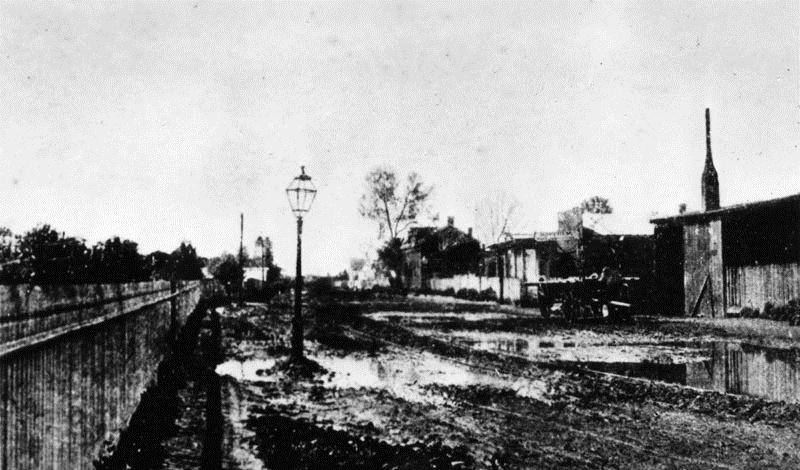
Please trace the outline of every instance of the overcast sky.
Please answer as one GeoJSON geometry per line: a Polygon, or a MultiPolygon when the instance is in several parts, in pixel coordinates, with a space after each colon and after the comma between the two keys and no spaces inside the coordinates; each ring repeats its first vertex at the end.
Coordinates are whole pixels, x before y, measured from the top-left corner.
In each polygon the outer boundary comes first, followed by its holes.
{"type": "Polygon", "coordinates": [[[378,230],[356,213],[365,173],[373,166],[387,163],[403,173],[413,169],[435,188],[434,211],[464,228],[472,225],[475,202],[488,192],[506,190],[523,202],[522,230],[555,230],[557,213],[596,193],[609,198],[618,213],[642,222],[654,212],[673,214],[681,202],[698,209],[704,151],[704,108],[711,107],[713,151],[724,205],[800,193],[800,93],[800,12],[797,2],[666,2],[374,3],[191,3],[0,3],[0,196],[4,202],[0,223],[19,233],[42,221],[92,242],[117,235],[138,241],[143,252],[174,249],[182,240],[190,240],[204,256],[237,251],[239,212],[245,213],[245,241],[250,247],[261,232],[273,238],[278,263],[291,272],[294,258],[294,223],[283,190],[304,163],[320,191],[305,226],[304,263],[310,273],[338,272],[373,244],[378,230]]]}

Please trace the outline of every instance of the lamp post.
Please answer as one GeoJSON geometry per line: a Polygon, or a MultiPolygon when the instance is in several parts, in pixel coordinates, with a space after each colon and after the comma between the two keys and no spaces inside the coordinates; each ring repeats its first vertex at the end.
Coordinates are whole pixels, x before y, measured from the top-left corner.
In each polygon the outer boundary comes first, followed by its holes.
{"type": "Polygon", "coordinates": [[[297,220],[297,243],[294,315],[292,321],[291,359],[295,360],[303,358],[302,308],[302,295],[303,283],[301,263],[301,251],[302,245],[301,241],[303,217],[309,210],[315,198],[317,191],[309,176],[305,174],[304,166],[301,166],[301,174],[295,177],[286,189],[287,195],[291,209],[297,220]]]}

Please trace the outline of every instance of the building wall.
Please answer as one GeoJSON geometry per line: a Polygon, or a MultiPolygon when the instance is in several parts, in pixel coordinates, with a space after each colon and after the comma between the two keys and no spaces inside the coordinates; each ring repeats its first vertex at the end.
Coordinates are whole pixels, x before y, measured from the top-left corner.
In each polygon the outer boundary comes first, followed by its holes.
{"type": "Polygon", "coordinates": [[[504,252],[506,271],[506,278],[511,278],[529,282],[537,281],[539,276],[539,262],[536,250],[531,248],[526,249],[522,248],[509,249],[504,252]]]}
{"type": "Polygon", "coordinates": [[[725,298],[722,253],[721,220],[697,222],[685,225],[684,234],[684,287],[685,297],[684,312],[688,315],[693,314],[695,306],[702,293],[697,310],[697,314],[709,317],[724,315],[725,307],[724,296],[725,298]]]}
{"type": "Polygon", "coordinates": [[[685,314],[684,275],[684,226],[677,224],[662,224],[656,226],[654,232],[655,245],[654,250],[654,271],[653,296],[651,305],[654,313],[671,316],[685,314]]]}
{"type": "Polygon", "coordinates": [[[763,309],[764,304],[769,301],[775,305],[782,305],[793,299],[800,297],[800,263],[788,263],[784,264],[776,264],[734,267],[726,267],[728,305],[738,307],[747,307],[763,309]]]}
{"type": "Polygon", "coordinates": [[[405,252],[404,261],[404,271],[403,275],[404,279],[404,283],[407,288],[417,289],[422,287],[422,265],[420,252],[416,250],[410,250],[405,252]]]}

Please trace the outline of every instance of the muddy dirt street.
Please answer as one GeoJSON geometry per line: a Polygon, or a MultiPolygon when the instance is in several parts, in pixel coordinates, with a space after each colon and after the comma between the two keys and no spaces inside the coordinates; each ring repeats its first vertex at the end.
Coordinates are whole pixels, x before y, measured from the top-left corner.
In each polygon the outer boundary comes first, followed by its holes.
{"type": "Polygon", "coordinates": [[[288,302],[219,308],[223,358],[216,371],[221,377],[224,461],[232,468],[699,468],[800,468],[800,445],[797,441],[800,394],[795,372],[799,358],[789,333],[777,338],[759,333],[759,326],[640,319],[625,325],[595,324],[568,326],[557,319],[544,320],[531,311],[482,303],[410,297],[366,302],[318,302],[307,308],[305,353],[323,369],[312,376],[298,377],[283,371],[279,364],[288,356],[290,319],[288,302]]]}

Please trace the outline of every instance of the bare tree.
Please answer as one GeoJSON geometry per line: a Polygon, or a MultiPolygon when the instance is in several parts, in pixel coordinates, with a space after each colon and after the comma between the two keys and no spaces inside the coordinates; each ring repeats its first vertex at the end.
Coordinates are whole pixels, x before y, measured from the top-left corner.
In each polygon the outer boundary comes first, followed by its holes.
{"type": "Polygon", "coordinates": [[[518,215],[520,203],[514,196],[504,191],[498,191],[488,195],[476,203],[475,208],[475,233],[477,238],[482,242],[487,244],[499,242],[504,234],[511,232],[519,222],[518,215]]]}
{"type": "Polygon", "coordinates": [[[359,213],[363,216],[378,223],[379,233],[378,237],[382,239],[385,234],[389,234],[389,240],[397,238],[428,209],[427,203],[433,187],[424,185],[417,174],[413,172],[409,173],[404,184],[400,183],[393,169],[386,167],[377,167],[368,173],[366,177],[366,190],[360,201],[359,213]]]}

